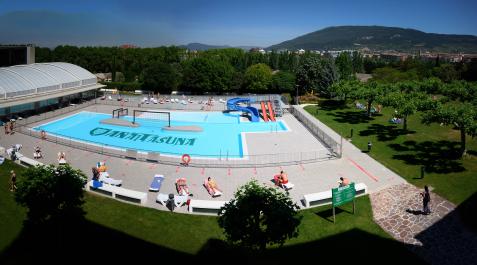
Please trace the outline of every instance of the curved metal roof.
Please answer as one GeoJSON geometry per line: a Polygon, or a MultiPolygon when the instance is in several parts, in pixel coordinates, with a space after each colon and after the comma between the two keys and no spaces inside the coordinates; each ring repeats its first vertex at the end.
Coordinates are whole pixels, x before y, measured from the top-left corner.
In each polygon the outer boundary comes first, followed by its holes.
{"type": "Polygon", "coordinates": [[[22,65],[0,68],[0,98],[6,99],[8,98],[35,94],[58,90],[68,89],[97,84],[96,76],[85,69],[73,64],[58,62],[52,63],[39,63],[27,65],[22,65]]]}

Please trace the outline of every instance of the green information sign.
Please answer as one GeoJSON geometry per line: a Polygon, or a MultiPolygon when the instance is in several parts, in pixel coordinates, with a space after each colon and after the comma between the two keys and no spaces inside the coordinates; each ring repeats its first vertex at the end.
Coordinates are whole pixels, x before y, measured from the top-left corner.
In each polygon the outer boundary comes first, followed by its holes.
{"type": "Polygon", "coordinates": [[[355,185],[355,183],[351,183],[348,185],[343,187],[335,188],[332,189],[332,203],[333,207],[339,206],[348,202],[349,202],[353,201],[356,194],[355,185]]]}

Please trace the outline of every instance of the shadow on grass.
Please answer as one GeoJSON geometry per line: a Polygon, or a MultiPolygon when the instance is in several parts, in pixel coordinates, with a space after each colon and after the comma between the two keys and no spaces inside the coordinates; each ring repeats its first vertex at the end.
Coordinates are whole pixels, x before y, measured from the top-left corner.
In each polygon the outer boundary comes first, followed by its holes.
{"type": "Polygon", "coordinates": [[[78,263],[87,264],[92,261],[96,263],[112,264],[117,262],[121,263],[127,260],[142,261],[161,260],[193,259],[193,256],[182,252],[162,247],[126,234],[83,219],[72,221],[50,222],[45,224],[34,226],[30,226],[26,224],[20,234],[16,239],[0,256],[0,264],[63,264],[78,263]]]}
{"type": "Polygon", "coordinates": [[[319,108],[323,110],[329,111],[342,110],[350,108],[345,104],[345,102],[344,101],[332,100],[323,100],[319,102],[319,108]]]}
{"type": "Polygon", "coordinates": [[[376,135],[378,140],[381,141],[390,141],[396,139],[399,135],[413,134],[416,132],[414,131],[404,130],[399,128],[398,129],[396,125],[394,125],[373,124],[369,126],[368,125],[368,129],[360,131],[359,134],[361,136],[365,136],[376,135]]]}
{"type": "MultiPolygon", "coordinates": [[[[332,223],[333,223],[333,209],[331,208],[329,209],[323,210],[319,212],[316,212],[315,214],[332,223]]],[[[353,214],[352,212],[338,207],[335,207],[335,216],[336,216],[342,213],[353,214]]]]}
{"type": "Polygon", "coordinates": [[[133,264],[155,261],[161,263],[159,264],[192,262],[189,264],[289,264],[296,261],[319,260],[331,260],[339,256],[342,251],[343,242],[354,247],[347,249],[347,255],[340,256],[340,262],[346,261],[353,262],[357,257],[368,258],[368,249],[374,249],[376,253],[373,257],[377,260],[383,260],[390,256],[398,256],[385,264],[422,264],[421,260],[406,249],[406,245],[391,239],[383,238],[359,229],[353,229],[343,233],[320,240],[279,248],[270,248],[263,252],[258,253],[233,246],[219,239],[209,239],[202,247],[197,254],[190,254],[151,243],[89,221],[83,220],[68,223],[52,224],[34,228],[24,228],[19,236],[0,257],[1,264],[54,264],[79,264],[102,263],[107,264],[122,263],[131,259],[133,264]]]}
{"type": "Polygon", "coordinates": [[[421,165],[425,167],[425,171],[431,173],[443,173],[441,174],[466,171],[462,164],[460,153],[460,143],[441,140],[436,142],[426,141],[418,143],[414,141],[406,141],[401,144],[392,144],[388,145],[394,150],[400,153],[393,155],[393,159],[401,160],[410,165],[421,165]]]}
{"type": "MultiPolygon", "coordinates": [[[[369,123],[371,121],[375,119],[372,117],[367,116],[366,112],[364,111],[360,112],[352,111],[339,111],[337,112],[333,112],[327,113],[327,115],[334,116],[334,120],[340,123],[357,124],[365,123],[369,123]]],[[[377,114],[380,115],[382,114],[377,114]]]]}

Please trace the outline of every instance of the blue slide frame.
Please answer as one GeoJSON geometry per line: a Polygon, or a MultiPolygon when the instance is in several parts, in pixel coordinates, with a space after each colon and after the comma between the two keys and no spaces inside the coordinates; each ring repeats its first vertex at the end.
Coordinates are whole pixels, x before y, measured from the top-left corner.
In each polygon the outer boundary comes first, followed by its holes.
{"type": "Polygon", "coordinates": [[[244,107],[238,105],[238,103],[245,103],[249,104],[252,100],[249,98],[232,98],[227,101],[227,109],[229,110],[233,110],[246,112],[250,114],[252,123],[253,122],[258,122],[260,121],[258,109],[250,106],[244,107]]]}

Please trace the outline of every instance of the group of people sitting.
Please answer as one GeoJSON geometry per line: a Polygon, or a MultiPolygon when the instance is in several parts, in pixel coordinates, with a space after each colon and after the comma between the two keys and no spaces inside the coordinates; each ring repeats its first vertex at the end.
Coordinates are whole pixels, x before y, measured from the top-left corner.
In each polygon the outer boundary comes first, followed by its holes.
{"type": "MultiPolygon", "coordinates": [[[[373,113],[380,113],[382,109],[382,105],[377,105],[377,107],[371,106],[370,112],[373,113]]],[[[357,101],[355,103],[356,108],[362,110],[367,110],[367,106],[357,101]]]]}
{"type": "Polygon", "coordinates": [[[398,124],[400,124],[402,123],[402,120],[403,119],[394,117],[388,121],[391,123],[398,124]]]}
{"type": "MultiPolygon", "coordinates": [[[[204,186],[212,197],[214,197],[222,195],[222,191],[218,186],[215,180],[210,177],[208,177],[204,182],[204,186]]],[[[176,181],[176,188],[179,195],[184,196],[193,196],[193,194],[189,191],[189,187],[188,187],[186,178],[178,178],[176,181]]]]}

